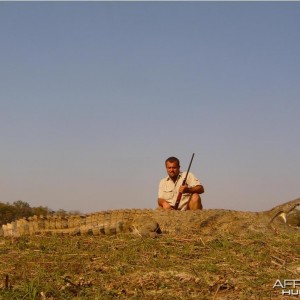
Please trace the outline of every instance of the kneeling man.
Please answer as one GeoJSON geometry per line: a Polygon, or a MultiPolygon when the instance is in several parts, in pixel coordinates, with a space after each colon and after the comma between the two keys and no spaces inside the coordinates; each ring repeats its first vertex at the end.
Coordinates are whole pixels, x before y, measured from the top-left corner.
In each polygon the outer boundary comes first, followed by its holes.
{"type": "Polygon", "coordinates": [[[182,185],[184,179],[186,175],[186,172],[180,172],[180,164],[179,160],[175,157],[169,157],[165,162],[166,169],[168,176],[162,179],[159,184],[158,201],[159,208],[163,209],[168,210],[172,209],[175,204],[178,194],[182,192],[182,197],[179,205],[178,210],[191,210],[202,209],[202,205],[201,201],[200,194],[204,193],[204,189],[200,182],[193,174],[189,172],[185,185],[182,185]]]}

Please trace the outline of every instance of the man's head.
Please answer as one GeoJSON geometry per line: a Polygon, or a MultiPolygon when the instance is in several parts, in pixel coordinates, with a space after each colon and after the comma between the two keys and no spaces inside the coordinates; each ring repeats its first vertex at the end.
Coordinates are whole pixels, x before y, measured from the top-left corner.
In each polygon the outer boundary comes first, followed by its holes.
{"type": "Polygon", "coordinates": [[[167,172],[171,179],[176,180],[179,174],[180,170],[180,161],[175,157],[169,157],[165,162],[165,164],[167,172]]]}

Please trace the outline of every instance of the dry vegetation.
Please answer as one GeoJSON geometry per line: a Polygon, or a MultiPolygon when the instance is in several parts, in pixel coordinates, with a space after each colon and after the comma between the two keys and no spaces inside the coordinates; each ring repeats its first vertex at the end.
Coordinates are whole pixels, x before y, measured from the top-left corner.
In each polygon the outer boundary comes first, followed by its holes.
{"type": "Polygon", "coordinates": [[[300,296],[281,296],[281,289],[272,289],[276,279],[300,279],[300,240],[299,231],[292,231],[286,235],[274,232],[272,236],[260,233],[246,232],[241,235],[203,236],[199,235],[179,236],[164,235],[157,238],[143,238],[128,234],[112,236],[42,236],[0,239],[1,270],[0,299],[116,299],[294,299],[300,296]]]}

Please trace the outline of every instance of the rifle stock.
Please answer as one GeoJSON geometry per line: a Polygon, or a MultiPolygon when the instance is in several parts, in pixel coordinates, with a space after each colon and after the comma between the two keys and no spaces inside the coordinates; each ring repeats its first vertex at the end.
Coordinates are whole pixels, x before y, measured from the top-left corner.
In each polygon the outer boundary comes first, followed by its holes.
{"type": "MultiPolygon", "coordinates": [[[[174,210],[178,210],[179,205],[182,197],[182,193],[179,192],[174,206],[173,207],[174,210]]],[[[184,179],[182,183],[182,185],[185,185],[187,180],[187,179],[190,169],[194,156],[194,152],[193,154],[188,168],[188,170],[184,179]]]]}

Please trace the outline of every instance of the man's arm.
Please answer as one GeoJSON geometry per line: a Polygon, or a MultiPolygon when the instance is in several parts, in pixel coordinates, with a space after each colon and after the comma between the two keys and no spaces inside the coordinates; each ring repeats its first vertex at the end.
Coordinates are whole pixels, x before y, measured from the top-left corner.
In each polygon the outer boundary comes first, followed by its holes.
{"type": "Polygon", "coordinates": [[[168,209],[167,210],[172,208],[170,204],[164,199],[162,198],[158,198],[158,205],[164,209],[168,209]]]}
{"type": "Polygon", "coordinates": [[[166,210],[168,210],[172,209],[171,205],[162,197],[164,197],[165,183],[165,179],[162,179],[159,184],[158,199],[158,206],[166,210]]]}
{"type": "Polygon", "coordinates": [[[201,185],[197,185],[193,187],[188,187],[188,185],[184,185],[179,188],[179,192],[182,193],[188,193],[193,194],[195,193],[200,194],[204,193],[204,187],[201,185]]]}

